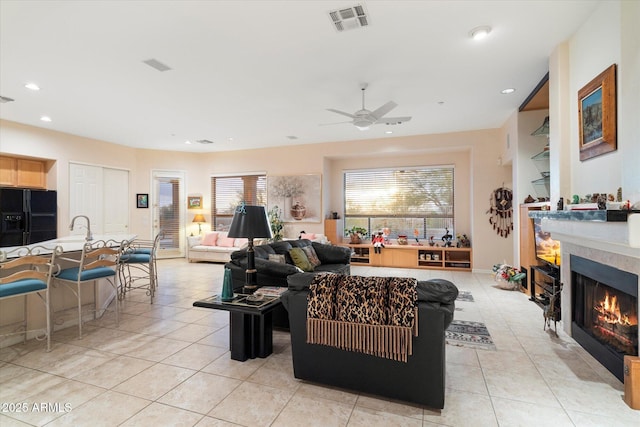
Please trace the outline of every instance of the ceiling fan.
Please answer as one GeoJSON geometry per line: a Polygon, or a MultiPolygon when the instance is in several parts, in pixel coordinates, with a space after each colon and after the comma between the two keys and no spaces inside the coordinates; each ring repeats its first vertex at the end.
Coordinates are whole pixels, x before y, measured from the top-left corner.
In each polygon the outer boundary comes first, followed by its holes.
{"type": "Polygon", "coordinates": [[[360,86],[362,93],[362,109],[357,111],[353,114],[334,109],[328,109],[326,110],[352,118],[353,120],[345,122],[333,123],[329,123],[332,124],[351,123],[359,129],[362,130],[367,130],[371,126],[375,124],[383,124],[392,125],[399,124],[411,120],[411,116],[399,117],[383,117],[398,105],[394,102],[390,101],[373,111],[365,110],[365,91],[369,85],[365,83],[360,86]]]}

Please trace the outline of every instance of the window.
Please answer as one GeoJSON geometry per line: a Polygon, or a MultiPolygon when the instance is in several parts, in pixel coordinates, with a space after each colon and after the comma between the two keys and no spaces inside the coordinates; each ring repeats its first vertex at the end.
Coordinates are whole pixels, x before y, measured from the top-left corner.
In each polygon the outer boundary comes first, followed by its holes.
{"type": "Polygon", "coordinates": [[[414,237],[417,229],[417,237],[423,239],[433,236],[439,239],[447,230],[454,235],[454,169],[451,165],[450,166],[428,167],[349,171],[344,173],[344,186],[345,228],[349,229],[355,226],[367,228],[369,235],[388,228],[390,237],[395,238],[399,235],[406,235],[410,239],[414,237]]]}
{"type": "Polygon", "coordinates": [[[243,201],[248,205],[262,205],[266,206],[266,175],[243,175],[239,176],[228,176],[212,177],[211,181],[212,207],[211,218],[212,216],[212,224],[215,230],[224,231],[229,229],[234,213],[236,207],[243,201]]]}

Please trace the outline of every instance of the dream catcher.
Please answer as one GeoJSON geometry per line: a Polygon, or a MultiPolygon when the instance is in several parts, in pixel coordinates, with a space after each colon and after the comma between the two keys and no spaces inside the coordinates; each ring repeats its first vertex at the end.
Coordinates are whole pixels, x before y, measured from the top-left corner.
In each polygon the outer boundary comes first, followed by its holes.
{"type": "Polygon", "coordinates": [[[511,190],[505,187],[501,187],[493,191],[490,198],[490,209],[486,212],[490,215],[489,222],[501,237],[507,238],[510,233],[513,229],[513,209],[512,200],[513,196],[511,190]]]}

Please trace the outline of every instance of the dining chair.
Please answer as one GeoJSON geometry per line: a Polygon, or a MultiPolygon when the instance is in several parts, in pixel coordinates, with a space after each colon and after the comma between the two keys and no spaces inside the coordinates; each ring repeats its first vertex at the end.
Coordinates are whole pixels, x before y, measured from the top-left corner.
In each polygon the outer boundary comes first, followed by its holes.
{"type": "Polygon", "coordinates": [[[64,285],[77,297],[78,321],[78,338],[82,339],[83,314],[82,307],[82,286],[89,283],[93,283],[94,299],[94,320],[99,312],[104,313],[108,308],[99,309],[96,287],[97,281],[102,279],[114,289],[114,296],[116,326],[119,326],[119,303],[118,299],[120,259],[121,252],[128,242],[118,242],[111,240],[87,241],[83,247],[80,259],[60,258],[75,264],[78,266],[62,269],[55,277],[55,281],[64,285]]]}
{"type": "Polygon", "coordinates": [[[46,351],[49,352],[51,348],[50,297],[50,287],[52,278],[56,271],[55,258],[62,253],[62,249],[59,245],[52,249],[41,246],[32,246],[30,247],[21,247],[8,251],[0,251],[0,300],[19,297],[24,297],[23,320],[16,322],[20,324],[18,330],[1,334],[2,337],[19,334],[24,334],[24,342],[26,342],[28,334],[32,332],[37,333],[41,332],[43,328],[29,329],[29,316],[27,299],[28,295],[36,294],[45,306],[45,320],[44,335],[34,335],[37,340],[46,339],[46,351]]]}

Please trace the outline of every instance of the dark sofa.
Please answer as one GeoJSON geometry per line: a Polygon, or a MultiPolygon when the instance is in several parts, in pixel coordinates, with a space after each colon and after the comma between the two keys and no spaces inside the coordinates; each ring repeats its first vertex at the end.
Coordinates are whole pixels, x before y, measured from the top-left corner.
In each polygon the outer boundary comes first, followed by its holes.
{"type": "MultiPolygon", "coordinates": [[[[319,266],[315,267],[315,272],[328,272],[350,275],[350,264],[351,252],[349,248],[318,243],[304,239],[282,241],[255,246],[255,267],[257,271],[257,286],[269,286],[288,287],[287,277],[293,274],[299,273],[288,252],[295,247],[312,246],[321,262],[319,266]],[[286,263],[281,263],[269,260],[269,254],[277,254],[285,256],[286,263]]],[[[242,288],[246,282],[247,256],[246,248],[231,253],[231,261],[225,264],[225,268],[230,268],[232,275],[234,292],[241,292],[242,288]]]]}
{"type": "Polygon", "coordinates": [[[445,391],[445,330],[452,321],[455,308],[454,303],[459,291],[454,284],[446,280],[436,279],[418,282],[418,336],[413,339],[413,353],[406,363],[322,345],[307,344],[307,296],[313,275],[308,273],[299,273],[288,277],[289,288],[281,297],[284,307],[288,310],[294,372],[296,378],[357,391],[420,404],[433,408],[443,408],[445,391]]]}

